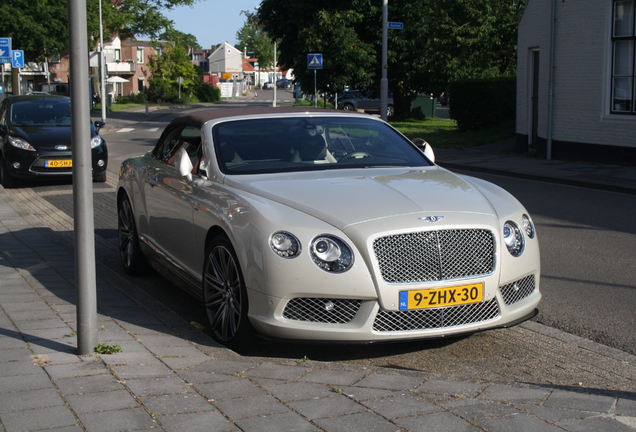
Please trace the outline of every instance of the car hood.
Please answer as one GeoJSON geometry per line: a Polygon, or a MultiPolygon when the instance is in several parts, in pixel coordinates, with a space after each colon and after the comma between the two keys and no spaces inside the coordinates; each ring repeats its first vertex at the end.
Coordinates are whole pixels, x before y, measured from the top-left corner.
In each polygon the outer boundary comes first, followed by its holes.
{"type": "Polygon", "coordinates": [[[20,127],[14,126],[12,128],[11,135],[23,138],[39,151],[55,150],[55,146],[62,145],[66,146],[69,150],[71,147],[71,126],[26,126],[20,127]]]}
{"type": "Polygon", "coordinates": [[[429,217],[451,212],[474,213],[494,215],[495,211],[490,203],[478,189],[466,180],[444,169],[434,166],[421,169],[399,168],[373,168],[349,170],[326,171],[260,176],[253,177],[249,179],[232,179],[236,186],[256,195],[275,201],[316,217],[342,230],[352,225],[369,221],[409,214],[417,214],[426,213],[429,217]]]}

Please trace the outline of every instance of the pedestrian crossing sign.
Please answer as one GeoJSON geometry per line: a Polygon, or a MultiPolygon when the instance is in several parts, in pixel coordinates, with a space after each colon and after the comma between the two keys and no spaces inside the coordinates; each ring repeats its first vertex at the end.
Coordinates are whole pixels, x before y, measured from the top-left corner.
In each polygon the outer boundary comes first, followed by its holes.
{"type": "Polygon", "coordinates": [[[308,54],[307,59],[308,69],[322,69],[323,63],[323,61],[322,54],[316,53],[311,53],[313,54],[308,54]]]}

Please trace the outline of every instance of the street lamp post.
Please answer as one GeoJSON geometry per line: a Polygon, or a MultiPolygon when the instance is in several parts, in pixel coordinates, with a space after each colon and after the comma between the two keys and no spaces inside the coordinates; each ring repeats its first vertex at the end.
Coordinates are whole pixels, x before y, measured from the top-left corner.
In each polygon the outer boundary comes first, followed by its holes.
{"type": "Polygon", "coordinates": [[[105,62],[103,44],[103,36],[102,13],[102,7],[101,0],[99,0],[99,22],[100,38],[99,61],[99,73],[101,97],[101,113],[102,121],[106,121],[106,106],[107,102],[105,80],[104,74],[105,70],[105,62]]]}
{"type": "Polygon", "coordinates": [[[388,101],[388,79],[387,75],[388,63],[388,49],[387,45],[388,33],[388,0],[383,0],[382,21],[382,76],[380,86],[380,112],[381,118],[385,121],[387,121],[388,101]]]}

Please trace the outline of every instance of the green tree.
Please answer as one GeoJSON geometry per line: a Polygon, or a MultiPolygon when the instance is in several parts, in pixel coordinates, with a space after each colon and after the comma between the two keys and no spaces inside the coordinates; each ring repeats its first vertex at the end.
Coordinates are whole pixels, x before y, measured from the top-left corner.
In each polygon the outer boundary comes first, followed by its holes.
{"type": "Polygon", "coordinates": [[[246,15],[246,22],[236,34],[237,43],[236,48],[241,51],[247,50],[249,52],[253,52],[259,63],[261,69],[268,69],[273,68],[274,64],[273,42],[259,23],[255,14],[248,11],[243,11],[240,13],[246,15]]]}
{"type": "MultiPolygon", "coordinates": [[[[446,90],[448,82],[458,78],[496,76],[514,73],[515,50],[517,23],[525,6],[525,0],[391,0],[389,7],[389,21],[404,22],[404,30],[389,30],[388,45],[388,76],[398,118],[409,116],[411,98],[418,92],[435,93],[446,90]]],[[[263,0],[257,16],[265,31],[280,41],[282,63],[293,64],[297,76],[301,76],[304,85],[309,85],[312,75],[306,68],[306,54],[313,52],[322,52],[324,60],[323,70],[318,72],[318,87],[325,90],[328,85],[338,88],[343,85],[358,86],[372,85],[378,88],[382,71],[381,59],[382,45],[382,12],[380,2],[367,0],[326,0],[319,2],[304,0],[263,0]]]]}
{"type": "Polygon", "coordinates": [[[185,48],[198,49],[202,49],[198,42],[195,36],[191,34],[181,32],[173,28],[170,28],[159,36],[160,40],[172,41],[177,45],[185,48]]]}
{"type": "MultiPolygon", "coordinates": [[[[0,4],[0,35],[12,38],[12,44],[15,49],[25,50],[25,57],[29,60],[38,60],[45,56],[60,55],[68,51],[68,2],[56,0],[3,0],[0,4]]],[[[87,0],[87,27],[89,48],[95,47],[99,38],[99,1],[102,1],[102,19],[105,37],[115,33],[126,35],[145,35],[151,38],[155,38],[164,31],[172,26],[172,22],[162,14],[161,10],[184,5],[193,5],[196,0],[126,0],[122,2],[113,2],[109,0],[87,0]]]]}
{"type": "Polygon", "coordinates": [[[267,33],[279,43],[280,55],[277,62],[287,68],[293,68],[296,78],[305,89],[313,88],[314,72],[307,69],[307,53],[323,53],[323,69],[317,73],[318,88],[322,90],[332,89],[337,90],[347,85],[355,86],[367,84],[373,80],[377,62],[375,45],[364,39],[367,17],[376,9],[370,0],[324,0],[319,2],[306,0],[295,1],[287,0],[263,0],[257,14],[257,19],[267,33]]]}
{"type": "Polygon", "coordinates": [[[197,82],[198,74],[197,70],[191,62],[185,47],[178,45],[173,41],[169,41],[162,46],[161,55],[153,56],[150,58],[149,67],[152,72],[153,76],[149,81],[151,93],[162,94],[166,100],[175,100],[178,96],[178,79],[182,78],[181,88],[182,94],[191,94],[197,82]]]}

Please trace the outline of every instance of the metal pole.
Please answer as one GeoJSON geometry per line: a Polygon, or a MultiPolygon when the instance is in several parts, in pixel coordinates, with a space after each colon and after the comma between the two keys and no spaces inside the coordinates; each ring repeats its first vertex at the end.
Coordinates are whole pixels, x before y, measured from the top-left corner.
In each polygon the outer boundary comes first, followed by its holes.
{"type": "Polygon", "coordinates": [[[273,107],[276,107],[277,91],[277,87],[276,83],[277,75],[276,69],[277,59],[277,45],[275,40],[274,43],[274,90],[273,95],[274,93],[273,100],[273,107]]]}
{"type": "Polygon", "coordinates": [[[317,72],[315,68],[314,70],[314,106],[316,109],[317,105],[317,72]]]}
{"type": "Polygon", "coordinates": [[[387,76],[388,64],[388,48],[387,44],[388,34],[388,0],[383,0],[382,21],[382,73],[380,93],[380,113],[382,120],[387,121],[388,101],[388,80],[387,76]]]}
{"type": "Polygon", "coordinates": [[[553,133],[553,120],[554,98],[555,61],[556,37],[556,0],[552,0],[551,9],[551,32],[549,69],[549,84],[548,107],[548,125],[546,149],[546,159],[551,161],[552,155],[553,133]]]}
{"type": "Polygon", "coordinates": [[[99,23],[100,37],[99,64],[99,72],[101,99],[101,115],[102,121],[106,122],[107,112],[107,100],[105,80],[105,62],[103,44],[103,36],[102,13],[102,4],[101,0],[97,0],[99,1],[99,23]]]}
{"type": "Polygon", "coordinates": [[[91,355],[97,343],[96,282],[95,261],[94,225],[92,186],[92,170],[90,140],[91,140],[89,94],[89,87],[87,29],[86,0],[68,0],[70,56],[70,77],[73,84],[71,95],[73,186],[74,211],[75,263],[76,304],[78,355],[91,355]]]}

